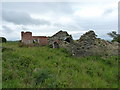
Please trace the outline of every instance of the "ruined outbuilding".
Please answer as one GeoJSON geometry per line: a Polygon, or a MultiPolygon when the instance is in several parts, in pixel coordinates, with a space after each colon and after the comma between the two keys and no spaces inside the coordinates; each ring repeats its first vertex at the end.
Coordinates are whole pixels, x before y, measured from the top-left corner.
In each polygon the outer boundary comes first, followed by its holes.
{"type": "Polygon", "coordinates": [[[63,42],[65,42],[72,43],[73,41],[71,34],[70,36],[66,31],[62,31],[62,30],[58,32],[49,38],[49,45],[54,48],[59,48],[63,42]]]}
{"type": "Polygon", "coordinates": [[[62,30],[58,32],[57,33],[50,37],[42,36],[32,36],[32,32],[23,32],[22,30],[21,35],[21,40],[22,44],[27,45],[32,45],[30,44],[39,45],[51,45],[53,49],[54,48],[59,48],[59,44],[64,41],[66,41],[70,43],[72,40],[72,36],[70,35],[65,31],[62,31],[62,30]]]}
{"type": "Polygon", "coordinates": [[[40,45],[48,45],[48,37],[44,36],[32,36],[32,32],[23,32],[22,30],[21,35],[21,42],[26,45],[35,44],[33,43],[40,45]]]}

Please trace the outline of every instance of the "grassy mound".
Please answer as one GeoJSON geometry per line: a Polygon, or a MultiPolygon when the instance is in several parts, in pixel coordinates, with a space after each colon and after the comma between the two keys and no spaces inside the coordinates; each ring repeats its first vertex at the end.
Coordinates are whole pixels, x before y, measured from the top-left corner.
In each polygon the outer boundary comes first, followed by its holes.
{"type": "Polygon", "coordinates": [[[46,46],[42,47],[19,47],[17,42],[7,42],[9,43],[4,43],[2,46],[13,50],[4,50],[2,53],[2,59],[3,57],[2,66],[2,76],[3,80],[2,87],[5,88],[117,88],[118,86],[118,57],[116,56],[107,58],[103,58],[94,56],[85,57],[83,58],[79,58],[71,57],[69,53],[67,53],[65,49],[53,49],[46,46]]]}

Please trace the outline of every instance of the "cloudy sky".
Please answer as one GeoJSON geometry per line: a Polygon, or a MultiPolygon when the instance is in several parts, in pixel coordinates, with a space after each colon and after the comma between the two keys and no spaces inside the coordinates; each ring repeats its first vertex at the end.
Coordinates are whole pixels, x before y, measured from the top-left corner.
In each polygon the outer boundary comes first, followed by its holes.
{"type": "MultiPolygon", "coordinates": [[[[60,30],[66,31],[73,36],[74,39],[79,39],[81,35],[90,30],[94,30],[98,36],[99,37],[103,39],[110,40],[109,36],[107,36],[107,33],[113,31],[118,31],[118,1],[120,0],[90,0],[90,2],[89,2],[86,0],[79,0],[79,2],[33,2],[4,2],[0,3],[0,12],[1,10],[0,14],[2,18],[2,23],[0,23],[0,29],[1,31],[0,36],[4,36],[5,37],[9,40],[20,40],[21,38],[21,31],[29,31],[33,32],[33,35],[45,36],[50,36],[54,34],[60,30]]],[[[1,21],[1,17],[0,19],[1,21]]]]}

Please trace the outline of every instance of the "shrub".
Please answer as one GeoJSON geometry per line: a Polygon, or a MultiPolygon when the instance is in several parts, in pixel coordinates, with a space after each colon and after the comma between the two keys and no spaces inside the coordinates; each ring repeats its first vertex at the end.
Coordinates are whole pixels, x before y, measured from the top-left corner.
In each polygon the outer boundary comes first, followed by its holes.
{"type": "Polygon", "coordinates": [[[7,51],[13,51],[13,49],[12,48],[2,47],[0,48],[2,48],[2,52],[7,51]]]}
{"type": "Polygon", "coordinates": [[[42,69],[44,70],[40,70],[40,71],[35,73],[36,83],[36,85],[44,83],[46,79],[50,78],[50,71],[47,69],[42,69]]]}
{"type": "Polygon", "coordinates": [[[114,39],[112,41],[112,42],[116,41],[120,43],[120,34],[117,34],[116,31],[113,31],[107,34],[114,39]]]}
{"type": "Polygon", "coordinates": [[[7,41],[7,39],[3,37],[0,37],[0,43],[8,42],[7,41]]]}

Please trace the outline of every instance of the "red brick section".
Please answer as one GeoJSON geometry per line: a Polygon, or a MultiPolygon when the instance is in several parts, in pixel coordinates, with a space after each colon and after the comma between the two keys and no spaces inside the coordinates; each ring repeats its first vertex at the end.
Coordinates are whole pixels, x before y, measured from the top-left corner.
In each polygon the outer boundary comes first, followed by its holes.
{"type": "Polygon", "coordinates": [[[22,30],[21,35],[21,39],[24,44],[26,41],[26,40],[30,40],[33,41],[35,39],[39,41],[37,42],[41,45],[47,45],[48,43],[48,37],[44,36],[32,36],[32,32],[23,32],[22,30]]]}
{"type": "Polygon", "coordinates": [[[32,32],[21,32],[22,38],[22,40],[32,40],[33,39],[32,36],[32,32]]]}
{"type": "Polygon", "coordinates": [[[34,39],[40,40],[38,41],[40,45],[47,45],[48,43],[48,37],[44,36],[33,36],[33,40],[34,39]]]}

